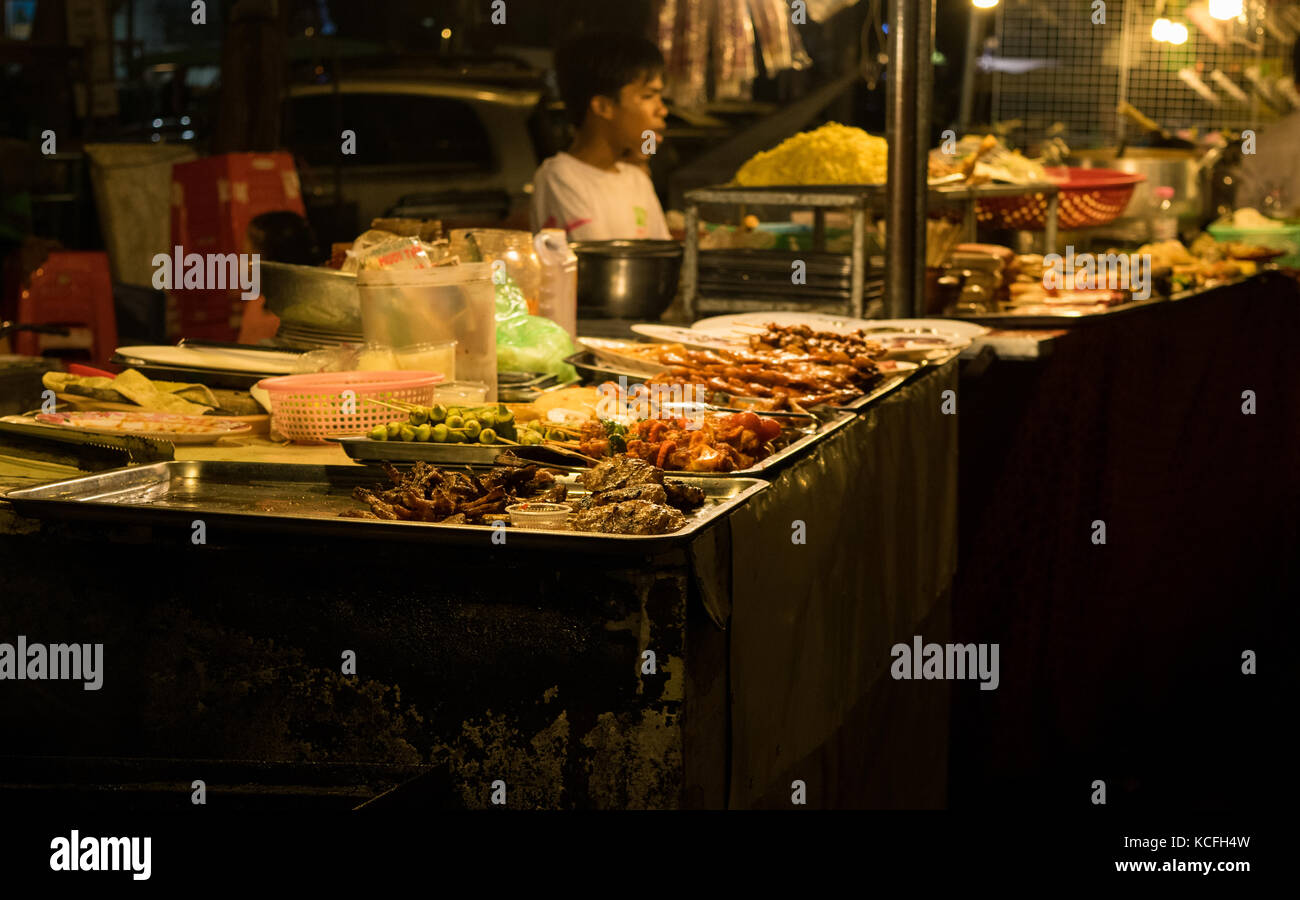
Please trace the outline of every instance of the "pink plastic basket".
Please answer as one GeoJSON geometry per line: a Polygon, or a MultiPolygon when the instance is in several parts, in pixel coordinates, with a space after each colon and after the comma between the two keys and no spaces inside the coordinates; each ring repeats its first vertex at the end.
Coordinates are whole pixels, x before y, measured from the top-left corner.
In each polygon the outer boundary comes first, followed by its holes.
{"type": "Polygon", "coordinates": [[[433,404],[435,387],[444,379],[442,374],[404,371],[358,371],[350,372],[292,375],[264,379],[257,384],[269,393],[274,427],[285,437],[299,443],[324,443],[328,438],[364,434],[374,427],[402,417],[400,411],[367,400],[399,401],[427,405],[433,404]]]}

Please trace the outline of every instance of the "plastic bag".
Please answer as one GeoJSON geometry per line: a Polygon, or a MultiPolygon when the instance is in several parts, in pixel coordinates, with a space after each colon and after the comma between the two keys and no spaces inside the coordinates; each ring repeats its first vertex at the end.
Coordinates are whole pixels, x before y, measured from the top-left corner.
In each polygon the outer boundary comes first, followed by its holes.
{"type": "Polygon", "coordinates": [[[556,374],[562,383],[576,378],[576,370],[563,360],[577,350],[563,327],[548,319],[528,314],[528,307],[520,287],[508,276],[503,273],[494,279],[496,307],[497,371],[517,371],[556,374]]]}

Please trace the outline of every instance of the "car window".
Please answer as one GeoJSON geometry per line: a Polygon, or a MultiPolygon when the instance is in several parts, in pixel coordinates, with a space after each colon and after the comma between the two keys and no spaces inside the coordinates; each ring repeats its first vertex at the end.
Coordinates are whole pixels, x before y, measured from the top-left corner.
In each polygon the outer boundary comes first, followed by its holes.
{"type": "Polygon", "coordinates": [[[418,164],[447,171],[468,172],[493,171],[497,165],[488,132],[471,104],[456,99],[405,94],[361,94],[313,95],[291,98],[285,121],[287,147],[310,165],[333,165],[340,160],[343,129],[356,133],[356,155],[347,163],[363,165],[418,164]]]}

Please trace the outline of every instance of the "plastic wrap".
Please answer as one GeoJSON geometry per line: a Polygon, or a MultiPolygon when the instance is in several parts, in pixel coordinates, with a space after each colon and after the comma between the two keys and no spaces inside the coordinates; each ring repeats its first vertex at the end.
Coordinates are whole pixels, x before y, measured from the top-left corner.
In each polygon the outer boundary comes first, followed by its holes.
{"type": "Polygon", "coordinates": [[[702,107],[708,100],[707,83],[710,29],[710,4],[702,0],[675,0],[674,6],[676,10],[671,57],[667,57],[667,69],[665,73],[665,92],[679,107],[702,107]]]}
{"type": "Polygon", "coordinates": [[[754,40],[753,26],[746,0],[715,0],[713,25],[714,90],[717,99],[752,99],[752,82],[758,74],[753,52],[754,40]]]}
{"type": "Polygon", "coordinates": [[[496,360],[498,371],[517,371],[552,374],[558,375],[561,382],[567,382],[577,377],[574,368],[563,361],[577,350],[564,328],[552,320],[529,314],[527,304],[518,285],[508,275],[495,282],[496,320],[496,360]]]}
{"type": "Polygon", "coordinates": [[[803,69],[812,63],[804,48],[796,26],[792,24],[789,8],[784,0],[748,0],[761,52],[766,76],[771,77],[785,69],[803,69]]]}
{"type": "Polygon", "coordinates": [[[806,0],[808,17],[812,21],[821,23],[845,9],[854,5],[857,0],[806,0]]]}

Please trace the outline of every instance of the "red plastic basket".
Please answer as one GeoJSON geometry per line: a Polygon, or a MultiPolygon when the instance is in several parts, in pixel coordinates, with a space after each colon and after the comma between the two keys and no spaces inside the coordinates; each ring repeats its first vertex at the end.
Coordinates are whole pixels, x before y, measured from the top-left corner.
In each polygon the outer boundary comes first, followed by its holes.
{"type": "MultiPolygon", "coordinates": [[[[1058,228],[1065,230],[1109,224],[1121,215],[1127,206],[1137,185],[1144,180],[1146,176],[1105,169],[1088,169],[1077,167],[1047,168],[1048,179],[1059,184],[1058,228]]],[[[977,204],[976,216],[979,222],[997,228],[1017,230],[1043,230],[1050,199],[1041,192],[1010,197],[981,199],[977,204]]]]}

